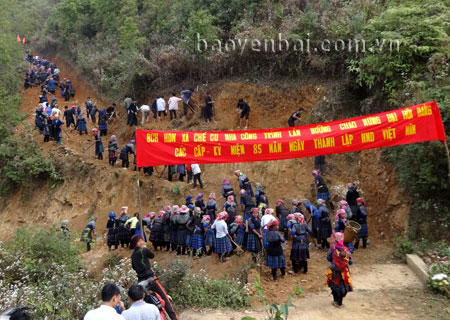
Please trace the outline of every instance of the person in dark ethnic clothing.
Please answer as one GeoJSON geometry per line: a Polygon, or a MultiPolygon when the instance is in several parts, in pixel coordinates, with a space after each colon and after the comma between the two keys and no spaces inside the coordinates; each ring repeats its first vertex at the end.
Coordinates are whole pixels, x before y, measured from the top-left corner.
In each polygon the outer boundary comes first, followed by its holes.
{"type": "Polygon", "coordinates": [[[283,277],[285,274],[286,261],[281,243],[285,242],[284,238],[278,230],[279,221],[273,219],[267,226],[268,229],[266,238],[268,243],[265,264],[271,269],[272,277],[275,282],[277,278],[277,269],[279,268],[283,277]]]}

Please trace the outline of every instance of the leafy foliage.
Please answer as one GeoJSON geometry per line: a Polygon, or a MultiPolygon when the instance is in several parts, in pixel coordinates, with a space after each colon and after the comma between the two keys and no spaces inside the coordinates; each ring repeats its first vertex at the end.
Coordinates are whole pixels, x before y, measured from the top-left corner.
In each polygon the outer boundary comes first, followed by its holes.
{"type": "Polygon", "coordinates": [[[211,279],[207,277],[205,273],[193,274],[190,270],[189,263],[179,260],[174,260],[167,269],[162,269],[155,263],[153,267],[157,275],[163,286],[179,307],[196,307],[201,308],[208,307],[215,308],[226,307],[235,309],[248,306],[249,304],[248,295],[246,287],[238,281],[230,279],[211,279]]]}
{"type": "MultiPolygon", "coordinates": [[[[295,306],[290,302],[295,296],[303,294],[304,292],[300,287],[300,285],[297,286],[292,294],[289,296],[288,301],[280,306],[278,306],[275,304],[270,304],[264,297],[264,291],[261,285],[259,277],[255,275],[255,283],[254,287],[257,291],[256,296],[264,305],[267,315],[267,319],[272,320],[287,320],[289,313],[289,307],[295,306]]],[[[257,320],[254,318],[247,316],[242,318],[242,320],[257,320]]]]}

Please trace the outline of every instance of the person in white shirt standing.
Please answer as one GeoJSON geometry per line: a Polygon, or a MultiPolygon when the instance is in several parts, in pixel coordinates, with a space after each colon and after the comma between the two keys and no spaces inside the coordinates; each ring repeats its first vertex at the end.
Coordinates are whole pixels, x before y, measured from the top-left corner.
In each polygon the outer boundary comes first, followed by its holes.
{"type": "Polygon", "coordinates": [[[121,296],[119,288],[113,283],[107,283],[103,288],[101,293],[102,297],[103,304],[98,308],[90,311],[85,315],[84,320],[126,320],[123,316],[117,313],[115,309],[116,306],[120,306],[123,311],[124,305],[121,300],[121,296]]]}
{"type": "Polygon", "coordinates": [[[142,105],[140,108],[140,110],[142,113],[141,125],[145,124],[144,123],[144,122],[148,122],[150,113],[150,106],[146,105],[142,105]]]}
{"type": "Polygon", "coordinates": [[[127,320],[161,320],[159,309],[155,305],[147,303],[144,300],[145,295],[144,288],[140,285],[132,285],[128,291],[128,296],[130,300],[131,304],[130,308],[122,313],[122,316],[127,320]]]}
{"type": "Polygon", "coordinates": [[[172,93],[172,97],[170,98],[168,102],[169,106],[170,120],[176,119],[176,113],[178,109],[178,105],[179,101],[182,101],[182,99],[178,97],[177,98],[175,93],[172,93]]]}
{"type": "Polygon", "coordinates": [[[203,183],[201,179],[201,170],[198,164],[191,164],[191,169],[194,176],[193,179],[193,186],[195,189],[197,185],[197,181],[199,182],[200,188],[202,188],[203,190],[204,186],[203,183]]]}
{"type": "Polygon", "coordinates": [[[157,109],[158,113],[159,121],[161,121],[161,114],[164,113],[164,117],[168,116],[167,115],[166,108],[166,103],[163,97],[164,96],[159,96],[156,102],[157,104],[157,109]]]}
{"type": "Polygon", "coordinates": [[[216,230],[216,240],[214,250],[219,256],[220,262],[224,262],[225,258],[233,251],[228,230],[227,225],[225,221],[228,215],[225,211],[218,214],[218,217],[210,228],[216,230]]]}

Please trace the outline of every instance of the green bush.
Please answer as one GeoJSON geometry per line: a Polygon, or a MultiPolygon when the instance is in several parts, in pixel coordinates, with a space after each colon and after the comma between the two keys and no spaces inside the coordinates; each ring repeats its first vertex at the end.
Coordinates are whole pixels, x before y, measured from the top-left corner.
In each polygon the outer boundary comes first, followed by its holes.
{"type": "Polygon", "coordinates": [[[442,263],[438,262],[432,264],[429,268],[429,278],[427,282],[429,288],[435,292],[448,295],[450,297],[450,263],[442,263]]]}
{"type": "Polygon", "coordinates": [[[207,307],[214,308],[219,308],[224,307],[236,309],[249,306],[249,299],[246,287],[241,282],[229,279],[216,279],[208,278],[204,273],[194,274],[190,271],[190,267],[189,263],[179,260],[174,260],[167,269],[162,269],[156,264],[154,264],[154,269],[163,286],[172,297],[176,306],[185,307],[194,307],[203,308],[207,307]]]}
{"type": "Polygon", "coordinates": [[[396,240],[396,250],[394,254],[397,258],[399,258],[403,260],[406,260],[406,254],[411,254],[415,252],[416,251],[416,247],[409,239],[405,238],[397,237],[396,240]]]}

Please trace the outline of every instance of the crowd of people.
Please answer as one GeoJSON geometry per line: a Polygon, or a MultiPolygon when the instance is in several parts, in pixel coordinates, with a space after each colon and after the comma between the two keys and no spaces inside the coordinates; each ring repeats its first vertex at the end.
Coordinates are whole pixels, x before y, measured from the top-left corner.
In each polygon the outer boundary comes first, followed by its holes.
{"type": "MultiPolygon", "coordinates": [[[[317,198],[314,204],[305,199],[291,201],[292,208],[283,200],[276,200],[274,209],[270,208],[268,198],[261,184],[255,183],[255,190],[247,175],[238,170],[235,173],[240,191],[236,194],[228,178],[223,179],[221,196],[226,200],[224,204],[219,206],[216,195],[211,192],[206,200],[201,192],[195,196],[187,195],[183,204],[168,205],[157,212],[151,212],[141,219],[138,212],[129,217],[127,207],[122,207],[120,215],[110,211],[107,226],[107,244],[109,251],[121,247],[134,249],[138,240],[145,250],[145,257],[151,259],[155,256],[154,252],[165,251],[178,255],[186,255],[196,258],[216,253],[220,262],[224,262],[237,250],[244,250],[252,253],[252,260],[257,264],[260,257],[264,256],[266,266],[270,268],[273,280],[277,280],[279,268],[281,276],[286,275],[286,262],[284,242],[291,241],[289,256],[292,267],[289,274],[307,273],[311,246],[327,251],[326,257],[331,264],[327,274],[327,282],[333,293],[334,305],[341,308],[343,298],[352,288],[348,266],[352,264],[351,254],[358,248],[361,240],[365,249],[368,241],[367,213],[364,199],[359,194],[354,184],[349,183],[346,198],[339,201],[335,216],[330,213],[332,203],[327,186],[318,169],[312,171],[317,192],[317,198]],[[344,233],[348,221],[357,222],[361,227],[355,239],[345,240],[344,233]],[[145,242],[150,242],[153,247],[153,252],[146,248],[145,242]],[[239,214],[241,208],[244,214],[239,214]]],[[[84,232],[89,233],[95,228],[90,220],[84,232]]],[[[145,280],[143,275],[140,280],[145,280]]]]}
{"type": "MultiPolygon", "coordinates": [[[[354,184],[349,184],[346,199],[341,200],[333,220],[330,211],[336,210],[321,172],[325,172],[325,156],[319,156],[315,158],[314,185],[317,191],[317,200],[313,203],[305,199],[291,201],[292,208],[283,200],[276,200],[274,210],[270,207],[268,198],[261,184],[255,182],[254,189],[247,175],[237,170],[235,174],[239,185],[239,192],[235,193],[229,179],[223,179],[221,195],[226,202],[219,206],[217,196],[212,192],[206,198],[202,192],[195,196],[187,195],[184,203],[168,205],[141,218],[138,212],[129,217],[127,207],[122,207],[120,214],[110,211],[107,224],[107,245],[109,250],[125,247],[133,249],[132,263],[140,282],[150,281],[139,287],[144,290],[149,289],[159,295],[171,319],[177,319],[170,301],[150,267],[149,259],[153,259],[155,254],[146,247],[146,242],[151,242],[154,251],[169,251],[177,255],[187,255],[198,258],[216,253],[220,262],[225,262],[237,249],[251,252],[254,263],[259,264],[259,257],[264,256],[266,266],[270,268],[273,280],[277,280],[279,268],[282,277],[286,274],[285,242],[292,241],[289,257],[292,267],[289,274],[307,273],[311,247],[327,250],[326,258],[331,262],[327,275],[327,281],[333,293],[334,305],[340,307],[345,294],[353,289],[348,266],[352,264],[351,254],[359,247],[360,239],[365,249],[368,242],[367,213],[364,200],[359,194],[354,184]],[[344,232],[349,221],[357,222],[361,228],[355,239],[345,242],[344,232]]],[[[82,105],[65,106],[63,114],[57,104],[56,87],[61,88],[60,95],[66,102],[75,96],[75,88],[69,78],[59,82],[60,72],[55,64],[40,57],[27,56],[30,63],[25,82],[25,87],[42,86],[35,118],[36,127],[44,137],[44,143],[53,140],[58,144],[62,143],[63,124],[69,130],[88,134],[87,123],[92,122],[96,158],[103,160],[104,146],[101,138],[108,135],[108,122],[116,116],[116,104],[100,110],[88,96],[83,110],[82,105]]],[[[159,121],[167,116],[165,97],[159,96],[151,106],[143,105],[138,108],[136,99],[126,98],[124,104],[128,125],[137,126],[138,111],[142,113],[141,124],[145,123],[153,112],[153,121],[159,121]]],[[[130,167],[130,154],[135,154],[135,141],[131,140],[120,149],[116,137],[111,135],[108,144],[108,161],[113,167],[119,157],[123,168],[130,167]]],[[[187,175],[187,182],[204,189],[199,164],[168,166],[168,180],[172,180],[174,174],[182,182],[187,175]]],[[[168,101],[169,118],[173,120],[178,118],[178,103],[183,102],[182,116],[197,112],[192,100],[194,89],[180,91],[180,98],[174,92],[168,101]]],[[[89,251],[95,238],[96,219],[92,218],[82,232],[81,240],[85,242],[89,251]]],[[[132,287],[129,292],[130,300],[137,303],[132,312],[122,312],[127,320],[127,314],[136,314],[144,296],[139,289],[132,287]]],[[[240,113],[239,128],[244,118],[247,129],[250,110],[249,106],[241,97],[235,110],[240,113]]],[[[112,286],[103,290],[110,292],[103,297],[104,305],[113,307],[118,304],[116,287],[112,286]]],[[[215,121],[213,99],[208,91],[205,98],[205,120],[215,121]]],[[[86,314],[85,319],[96,319],[95,312],[112,312],[103,306],[86,314]]],[[[301,116],[302,108],[292,114],[288,122],[291,127],[301,116]]],[[[66,220],[60,229],[70,237],[66,220]]],[[[153,175],[153,167],[146,167],[143,172],[149,176],[153,175]]],[[[136,160],[134,156],[134,169],[136,170],[136,160]]]]}

